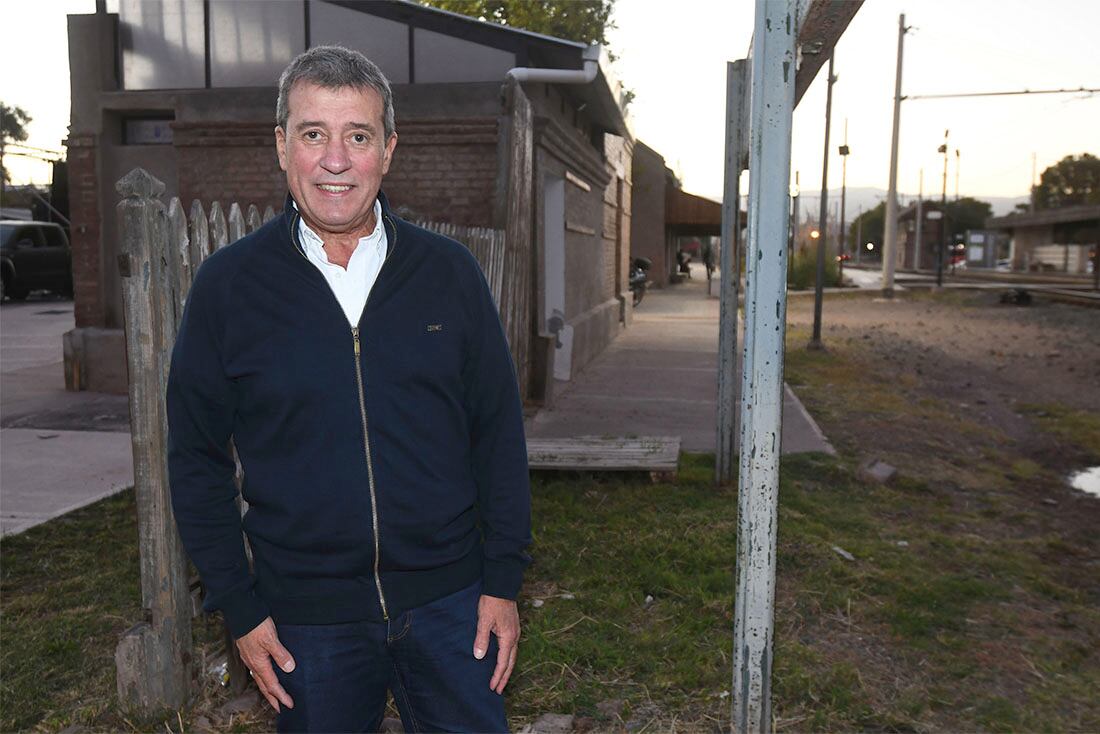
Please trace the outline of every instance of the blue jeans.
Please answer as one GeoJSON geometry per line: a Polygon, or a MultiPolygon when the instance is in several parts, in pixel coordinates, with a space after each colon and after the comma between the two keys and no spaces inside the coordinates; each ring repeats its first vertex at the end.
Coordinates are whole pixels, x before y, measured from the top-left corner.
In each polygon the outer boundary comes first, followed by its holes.
{"type": "Polygon", "coordinates": [[[480,581],[465,589],[382,622],[360,622],[326,625],[278,625],[279,639],[294,657],[296,669],[287,675],[274,666],[281,684],[294,701],[294,709],[283,707],[277,718],[278,732],[371,732],[379,730],[385,709],[387,689],[392,692],[406,732],[440,731],[455,732],[507,732],[503,698],[488,688],[496,664],[497,642],[492,634],[488,652],[481,661],[472,657],[481,585],[480,581]]]}

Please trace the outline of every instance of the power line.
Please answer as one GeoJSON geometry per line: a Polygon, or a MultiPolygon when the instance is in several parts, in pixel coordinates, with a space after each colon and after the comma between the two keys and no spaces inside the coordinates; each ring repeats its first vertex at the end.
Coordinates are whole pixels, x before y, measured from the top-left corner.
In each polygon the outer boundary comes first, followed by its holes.
{"type": "Polygon", "coordinates": [[[5,141],[5,147],[15,147],[22,148],[39,153],[55,156],[60,159],[64,155],[62,152],[58,151],[30,146],[23,143],[12,141],[5,141]]]}
{"type": "Polygon", "coordinates": [[[1083,93],[1091,95],[1100,92],[1100,88],[1089,88],[1081,87],[1076,89],[1034,90],[987,92],[961,93],[914,95],[903,96],[902,100],[933,99],[971,97],[1000,96],[1040,94],[1062,94],[1083,93]]]}

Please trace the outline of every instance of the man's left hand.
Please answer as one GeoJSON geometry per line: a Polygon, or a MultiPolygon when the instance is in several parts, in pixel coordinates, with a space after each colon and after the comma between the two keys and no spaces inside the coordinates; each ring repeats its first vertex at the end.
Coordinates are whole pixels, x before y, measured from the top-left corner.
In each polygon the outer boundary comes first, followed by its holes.
{"type": "Polygon", "coordinates": [[[497,663],[489,687],[498,694],[502,694],[512,672],[517,656],[520,625],[516,601],[483,595],[479,599],[477,631],[474,644],[474,657],[480,660],[484,657],[488,648],[491,632],[496,635],[498,642],[498,650],[497,663]]]}

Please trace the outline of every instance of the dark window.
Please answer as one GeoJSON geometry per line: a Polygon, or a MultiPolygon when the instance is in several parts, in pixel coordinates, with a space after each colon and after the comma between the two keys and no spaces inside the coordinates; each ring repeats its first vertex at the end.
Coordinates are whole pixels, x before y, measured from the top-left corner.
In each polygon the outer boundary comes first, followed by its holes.
{"type": "Polygon", "coordinates": [[[54,227],[47,227],[43,229],[45,237],[46,245],[52,247],[63,248],[66,244],[64,234],[61,229],[54,227]]]}
{"type": "Polygon", "coordinates": [[[165,117],[148,117],[123,119],[123,145],[170,145],[173,141],[173,132],[171,127],[174,117],[169,116],[165,117]]]}

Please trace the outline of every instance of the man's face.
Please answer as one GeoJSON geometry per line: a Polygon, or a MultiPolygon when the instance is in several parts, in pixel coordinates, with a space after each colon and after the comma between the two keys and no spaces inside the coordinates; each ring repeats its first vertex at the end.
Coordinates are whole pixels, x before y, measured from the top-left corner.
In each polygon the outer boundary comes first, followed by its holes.
{"type": "Polygon", "coordinates": [[[342,234],[363,237],[373,229],[373,207],[384,174],[388,172],[397,136],[384,137],[382,96],[372,88],[360,89],[352,87],[330,89],[301,81],[292,87],[288,99],[289,115],[285,129],[276,127],[276,141],[280,167],[286,172],[289,189],[307,225],[324,239],[326,234],[342,234]]]}

